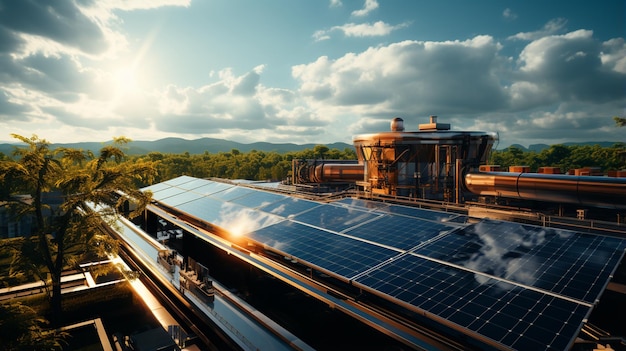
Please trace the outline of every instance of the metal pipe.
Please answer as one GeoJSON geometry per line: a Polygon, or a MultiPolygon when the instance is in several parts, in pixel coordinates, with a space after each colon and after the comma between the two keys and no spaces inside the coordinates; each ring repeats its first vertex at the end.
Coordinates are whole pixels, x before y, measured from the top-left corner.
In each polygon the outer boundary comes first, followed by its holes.
{"type": "Polygon", "coordinates": [[[351,182],[362,181],[364,178],[364,165],[357,163],[348,164],[332,163],[322,163],[315,166],[311,179],[315,182],[321,183],[328,182],[351,182]]]}
{"type": "Polygon", "coordinates": [[[479,173],[469,173],[465,175],[465,186],[467,190],[477,195],[496,196],[526,200],[548,201],[558,203],[569,203],[619,209],[626,209],[626,178],[621,178],[594,176],[579,176],[556,174],[523,173],[501,172],[484,172],[479,173]]]}

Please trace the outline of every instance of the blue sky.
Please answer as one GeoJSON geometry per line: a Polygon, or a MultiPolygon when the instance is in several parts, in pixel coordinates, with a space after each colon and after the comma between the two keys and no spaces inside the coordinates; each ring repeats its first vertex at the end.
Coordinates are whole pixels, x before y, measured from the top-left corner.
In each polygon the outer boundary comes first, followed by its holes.
{"type": "Polygon", "coordinates": [[[51,2],[40,0],[0,0],[0,141],[11,141],[11,132],[25,136],[35,135],[53,142],[106,141],[121,135],[136,140],[152,140],[174,136],[189,139],[212,137],[247,143],[258,141],[305,143],[351,142],[354,135],[388,130],[393,117],[404,118],[406,130],[415,130],[433,114],[456,130],[498,132],[500,148],[516,143],[522,145],[584,141],[626,142],[626,129],[616,128],[612,117],[626,115],[626,1],[471,1],[327,0],[323,1],[273,0],[200,0],[83,0],[51,2]]]}

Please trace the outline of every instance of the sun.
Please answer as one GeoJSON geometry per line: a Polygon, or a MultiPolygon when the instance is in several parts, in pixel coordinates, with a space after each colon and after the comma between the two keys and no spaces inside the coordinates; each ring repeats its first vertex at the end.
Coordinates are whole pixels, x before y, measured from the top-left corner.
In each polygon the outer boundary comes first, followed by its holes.
{"type": "Polygon", "coordinates": [[[121,67],[115,70],[113,77],[114,88],[117,94],[133,93],[138,91],[139,87],[137,69],[131,66],[127,66],[125,67],[121,67]]]}

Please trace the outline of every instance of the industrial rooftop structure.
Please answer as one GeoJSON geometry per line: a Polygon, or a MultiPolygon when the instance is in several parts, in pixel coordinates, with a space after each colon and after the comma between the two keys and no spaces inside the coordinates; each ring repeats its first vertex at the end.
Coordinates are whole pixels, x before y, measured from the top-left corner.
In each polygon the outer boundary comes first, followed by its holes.
{"type": "MultiPolygon", "coordinates": [[[[530,173],[524,168],[504,172],[485,164],[497,136],[493,133],[454,131],[431,115],[430,123],[419,125],[419,131],[405,132],[403,119],[393,118],[390,131],[353,137],[358,161],[294,160],[291,181],[279,184],[203,179],[183,176],[141,189],[152,192],[154,203],[149,207],[143,225],[150,234],[157,231],[159,221],[192,226],[209,234],[183,233],[206,241],[209,235],[227,243],[219,248],[230,253],[244,253],[242,260],[258,267],[257,258],[270,261],[291,278],[279,277],[293,287],[330,305],[339,306],[348,315],[414,349],[570,350],[584,339],[581,331],[590,326],[589,319],[624,260],[626,231],[622,220],[626,202],[626,178],[595,176],[582,172],[576,174],[530,173]],[[617,219],[615,223],[589,222],[584,214],[590,207],[617,219]],[[579,216],[571,220],[561,216],[570,209],[577,209],[579,216]],[[322,287],[323,294],[312,293],[311,286],[322,287]]],[[[202,261],[197,251],[190,261],[202,261]]],[[[276,275],[273,269],[264,269],[268,275],[276,275]]]]}
{"type": "Polygon", "coordinates": [[[509,349],[546,349],[566,350],[572,346],[624,255],[626,239],[489,219],[474,220],[464,215],[354,198],[348,198],[327,202],[315,201],[237,184],[182,176],[143,189],[152,191],[156,205],[182,219],[210,229],[243,250],[278,258],[283,264],[308,271],[310,280],[335,281],[345,284],[341,292],[358,304],[383,306],[416,333],[424,325],[478,348],[509,349]]]}

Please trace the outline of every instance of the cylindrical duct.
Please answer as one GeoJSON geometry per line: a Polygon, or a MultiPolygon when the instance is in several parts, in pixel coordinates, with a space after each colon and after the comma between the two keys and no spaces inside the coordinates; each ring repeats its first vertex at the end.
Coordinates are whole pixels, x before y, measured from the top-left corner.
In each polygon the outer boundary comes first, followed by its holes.
{"type": "Polygon", "coordinates": [[[362,181],[364,178],[364,168],[363,164],[354,163],[352,164],[328,163],[322,163],[315,166],[311,179],[314,182],[322,183],[327,182],[351,182],[362,181]]]}
{"type": "Polygon", "coordinates": [[[558,203],[570,203],[600,207],[622,209],[626,208],[626,178],[620,178],[592,176],[577,176],[556,174],[519,173],[497,172],[486,172],[484,173],[468,173],[465,177],[465,187],[471,192],[478,195],[496,196],[526,200],[548,201],[558,203]]]}

